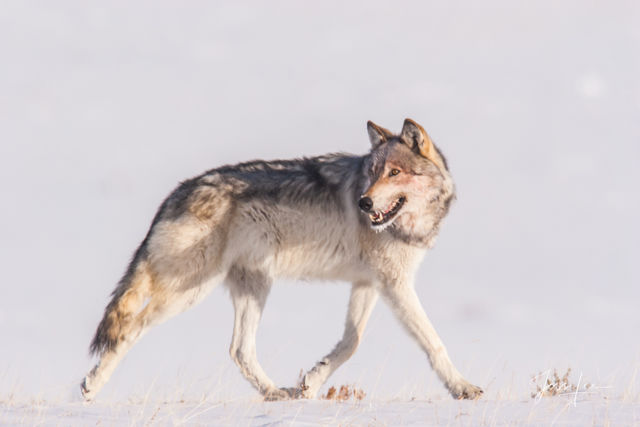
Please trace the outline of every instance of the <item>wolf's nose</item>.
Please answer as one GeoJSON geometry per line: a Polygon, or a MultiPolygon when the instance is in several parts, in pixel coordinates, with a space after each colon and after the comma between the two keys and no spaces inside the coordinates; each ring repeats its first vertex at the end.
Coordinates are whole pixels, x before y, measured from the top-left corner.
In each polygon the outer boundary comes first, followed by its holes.
{"type": "Polygon", "coordinates": [[[362,211],[366,212],[370,212],[373,206],[373,202],[371,198],[367,197],[362,197],[359,201],[359,206],[362,211]]]}

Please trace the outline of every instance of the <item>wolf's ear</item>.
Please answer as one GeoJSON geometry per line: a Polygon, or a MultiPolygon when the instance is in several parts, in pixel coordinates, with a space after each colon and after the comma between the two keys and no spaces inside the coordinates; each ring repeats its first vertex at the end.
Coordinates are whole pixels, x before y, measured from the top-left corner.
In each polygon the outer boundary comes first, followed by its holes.
{"type": "Polygon", "coordinates": [[[425,130],[417,123],[411,119],[407,118],[404,123],[400,137],[401,140],[411,148],[416,148],[422,156],[430,160],[440,167],[443,167],[443,162],[438,153],[433,142],[425,130]]]}
{"type": "Polygon", "coordinates": [[[367,121],[367,128],[372,148],[376,148],[383,143],[388,141],[393,135],[390,131],[377,125],[371,121],[367,121]]]}
{"type": "Polygon", "coordinates": [[[411,148],[417,148],[419,152],[426,157],[432,143],[425,130],[417,123],[411,119],[407,118],[404,122],[400,137],[403,142],[411,148]]]}

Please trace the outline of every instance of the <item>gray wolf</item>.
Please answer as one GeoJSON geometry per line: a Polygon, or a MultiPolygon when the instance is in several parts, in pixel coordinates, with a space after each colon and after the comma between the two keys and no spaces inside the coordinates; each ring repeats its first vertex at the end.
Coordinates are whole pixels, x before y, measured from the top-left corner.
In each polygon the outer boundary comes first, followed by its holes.
{"type": "Polygon", "coordinates": [[[294,160],[256,161],[214,169],[180,184],[160,206],[149,230],[112,295],[90,346],[91,352],[99,357],[99,361],[83,380],[81,390],[86,399],[92,399],[108,380],[120,360],[150,328],[196,304],[221,282],[228,288],[236,312],[230,355],[248,381],[268,400],[314,397],[330,375],[355,352],[378,296],[382,296],[409,333],[425,352],[432,367],[454,398],[478,399],[483,390],[465,380],[452,363],[444,346],[426,315],[414,289],[414,275],[427,249],[433,245],[440,226],[455,196],[454,185],[445,158],[421,126],[407,118],[399,136],[369,121],[367,126],[371,147],[370,152],[363,156],[336,154],[294,160]],[[293,388],[278,388],[257,361],[255,342],[259,321],[273,281],[277,277],[295,279],[343,280],[352,284],[343,336],[334,349],[319,361],[293,388]]]}

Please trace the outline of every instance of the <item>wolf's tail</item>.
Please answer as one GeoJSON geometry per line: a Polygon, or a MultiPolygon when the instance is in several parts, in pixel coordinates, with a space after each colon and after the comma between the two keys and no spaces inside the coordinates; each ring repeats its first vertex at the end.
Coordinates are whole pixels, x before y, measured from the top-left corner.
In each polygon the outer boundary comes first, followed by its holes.
{"type": "Polygon", "coordinates": [[[112,298],[105,309],[103,317],[99,324],[94,337],[90,345],[90,354],[100,355],[107,351],[112,350],[125,338],[136,315],[142,307],[145,299],[149,294],[151,283],[151,276],[148,269],[146,248],[145,241],[134,255],[125,274],[112,293],[112,298]]]}

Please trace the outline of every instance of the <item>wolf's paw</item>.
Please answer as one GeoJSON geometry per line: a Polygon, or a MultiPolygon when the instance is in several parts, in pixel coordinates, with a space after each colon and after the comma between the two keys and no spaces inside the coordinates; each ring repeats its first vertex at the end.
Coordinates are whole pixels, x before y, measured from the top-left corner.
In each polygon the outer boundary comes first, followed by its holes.
{"type": "Polygon", "coordinates": [[[299,397],[297,398],[308,399],[312,399],[316,398],[317,392],[317,391],[309,389],[299,389],[299,397]]]}
{"type": "Polygon", "coordinates": [[[81,383],[80,386],[80,391],[84,400],[86,401],[90,401],[94,398],[96,393],[92,390],[90,389],[89,382],[89,378],[85,377],[81,383]]]}
{"type": "Polygon", "coordinates": [[[309,373],[304,376],[300,382],[299,386],[298,391],[300,398],[309,399],[314,399],[316,396],[319,387],[315,385],[313,380],[312,373],[309,373]]]}
{"type": "Polygon", "coordinates": [[[301,398],[300,389],[296,388],[278,388],[267,391],[264,395],[264,401],[277,401],[286,400],[301,398]]]}
{"type": "Polygon", "coordinates": [[[459,400],[464,399],[469,399],[474,400],[480,398],[484,391],[479,387],[472,384],[466,381],[462,381],[452,385],[449,389],[449,391],[454,398],[459,400]]]}

